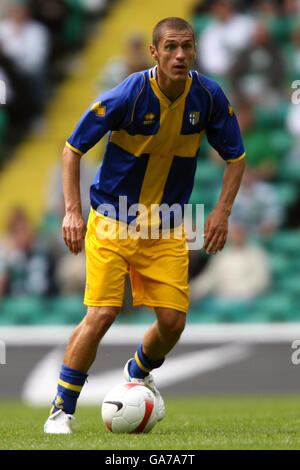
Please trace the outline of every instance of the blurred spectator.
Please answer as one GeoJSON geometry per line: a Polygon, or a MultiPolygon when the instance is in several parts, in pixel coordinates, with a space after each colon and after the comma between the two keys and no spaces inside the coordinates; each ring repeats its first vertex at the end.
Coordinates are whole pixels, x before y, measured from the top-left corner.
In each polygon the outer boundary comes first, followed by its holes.
{"type": "Polygon", "coordinates": [[[300,22],[299,20],[290,33],[290,40],[288,45],[285,49],[285,57],[287,69],[288,77],[288,83],[290,84],[293,80],[299,79],[300,73],[300,22]]]}
{"type": "Polygon", "coordinates": [[[201,72],[216,77],[223,77],[227,75],[239,51],[248,45],[253,34],[254,20],[248,15],[237,12],[234,0],[212,0],[210,10],[213,20],[206,26],[198,39],[198,61],[201,72]]]}
{"type": "Polygon", "coordinates": [[[0,248],[0,295],[9,294],[14,296],[26,294],[45,295],[51,294],[55,289],[54,282],[54,262],[49,253],[48,248],[43,241],[34,231],[25,213],[22,209],[16,208],[11,212],[8,223],[7,232],[1,241],[0,248]]]}
{"type": "Polygon", "coordinates": [[[285,46],[289,41],[290,32],[294,25],[298,20],[300,11],[299,8],[299,0],[279,0],[275,1],[267,0],[259,0],[254,3],[253,12],[256,18],[263,21],[264,23],[269,29],[274,40],[281,46],[285,46]]]}
{"type": "Polygon", "coordinates": [[[258,22],[255,26],[250,43],[238,53],[231,67],[230,72],[231,84],[235,94],[240,98],[251,100],[254,103],[258,103],[261,105],[267,105],[278,102],[282,99],[282,87],[285,76],[285,69],[282,55],[280,50],[276,43],[272,40],[270,33],[264,23],[258,22]]]}
{"type": "Polygon", "coordinates": [[[190,286],[191,301],[195,301],[201,299],[209,295],[213,295],[218,301],[250,301],[269,288],[271,280],[267,256],[264,250],[259,246],[249,241],[248,236],[248,228],[242,224],[230,224],[229,239],[226,246],[223,251],[212,257],[202,272],[191,281],[190,286]]]}
{"type": "Polygon", "coordinates": [[[284,118],[281,117],[281,108],[276,104],[268,106],[255,105],[250,99],[240,98],[236,104],[236,114],[238,119],[242,134],[247,156],[247,165],[256,171],[257,176],[261,177],[262,179],[269,180],[273,178],[277,175],[283,155],[287,153],[290,149],[292,141],[284,128],[284,118]]]}
{"type": "Polygon", "coordinates": [[[269,237],[281,226],[283,215],[283,207],[274,187],[271,183],[260,180],[253,169],[247,168],[244,174],[241,186],[234,203],[230,219],[233,224],[242,224],[249,234],[255,234],[265,238],[269,237]]]}
{"type": "Polygon", "coordinates": [[[67,254],[63,256],[58,260],[57,267],[55,271],[55,280],[61,295],[65,295],[80,294],[84,291],[85,287],[86,278],[85,263],[86,262],[84,250],[75,256],[72,254],[67,254]]]}
{"type": "Polygon", "coordinates": [[[124,54],[121,56],[113,56],[109,61],[104,69],[100,72],[97,85],[99,93],[102,93],[110,89],[115,86],[131,74],[149,68],[151,65],[148,52],[147,54],[145,37],[138,33],[132,33],[126,40],[124,54]]]}
{"type": "Polygon", "coordinates": [[[2,51],[2,55],[11,60],[17,71],[21,76],[28,95],[30,100],[32,116],[39,116],[42,112],[46,97],[45,83],[45,75],[49,48],[48,35],[46,27],[30,18],[30,11],[25,0],[15,0],[8,6],[6,18],[0,21],[0,47],[2,51]]]}
{"type": "Polygon", "coordinates": [[[88,34],[88,27],[89,14],[96,16],[99,10],[105,2],[98,0],[29,0],[33,17],[38,21],[47,26],[51,36],[53,58],[60,56],[66,52],[78,50],[83,44],[85,39],[88,34]]]}
{"type": "Polygon", "coordinates": [[[24,79],[23,74],[19,72],[17,67],[11,59],[3,54],[0,45],[0,80],[3,80],[5,84],[5,105],[1,106],[1,110],[6,112],[9,120],[10,130],[13,134],[12,138],[16,141],[16,132],[13,133],[17,128],[22,126],[22,124],[28,120],[32,114],[31,111],[31,102],[28,96],[26,82],[24,79]]]}
{"type": "Polygon", "coordinates": [[[0,5],[0,19],[4,17],[5,15],[6,10],[9,3],[9,0],[1,0],[0,5]]]}
{"type": "Polygon", "coordinates": [[[29,0],[30,9],[33,18],[39,22],[44,24],[48,29],[52,35],[56,35],[61,33],[68,12],[68,8],[65,0],[29,0]]]}

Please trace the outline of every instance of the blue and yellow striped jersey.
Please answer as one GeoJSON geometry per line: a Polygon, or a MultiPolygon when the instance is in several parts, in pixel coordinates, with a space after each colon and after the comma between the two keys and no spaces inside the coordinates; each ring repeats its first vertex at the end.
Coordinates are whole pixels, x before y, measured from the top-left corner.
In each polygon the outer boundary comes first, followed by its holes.
{"type": "Polygon", "coordinates": [[[74,131],[67,141],[67,146],[80,155],[84,154],[102,138],[106,132],[110,132],[102,164],[91,186],[91,206],[96,210],[101,205],[109,204],[115,207],[117,219],[119,212],[119,196],[126,196],[128,206],[135,204],[144,204],[147,208],[152,204],[179,204],[183,207],[189,200],[193,186],[198,152],[204,133],[211,144],[225,161],[237,161],[245,156],[244,149],[237,120],[230,104],[219,85],[214,81],[194,71],[190,71],[183,93],[172,103],[160,89],[156,79],[156,67],[137,73],[130,76],[117,86],[95,100],[79,121],[74,131]]]}

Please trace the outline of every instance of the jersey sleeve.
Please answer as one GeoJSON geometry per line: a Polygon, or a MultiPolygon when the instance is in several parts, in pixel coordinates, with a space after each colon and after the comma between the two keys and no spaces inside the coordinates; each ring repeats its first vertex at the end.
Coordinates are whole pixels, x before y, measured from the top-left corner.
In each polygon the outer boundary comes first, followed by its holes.
{"type": "Polygon", "coordinates": [[[95,145],[109,130],[120,130],[130,123],[135,104],[144,86],[145,76],[141,73],[137,73],[129,77],[115,87],[99,96],[89,107],[80,119],[71,135],[66,142],[66,146],[70,148],[76,153],[82,155],[95,145]]]}
{"type": "Polygon", "coordinates": [[[245,152],[239,126],[237,119],[229,102],[222,89],[218,86],[213,96],[213,104],[211,117],[207,126],[207,137],[208,141],[224,160],[228,162],[237,161],[245,157],[245,152]]]}

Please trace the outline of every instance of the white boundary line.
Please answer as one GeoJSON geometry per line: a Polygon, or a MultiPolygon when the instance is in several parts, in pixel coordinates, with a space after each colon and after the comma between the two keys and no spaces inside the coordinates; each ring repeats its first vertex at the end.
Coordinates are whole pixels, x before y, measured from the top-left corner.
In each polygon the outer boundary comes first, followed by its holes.
{"type": "MultiPolygon", "coordinates": [[[[285,343],[300,339],[300,321],[299,323],[249,324],[188,324],[180,340],[180,344],[199,344],[232,342],[247,343],[285,343]]],[[[65,345],[76,325],[52,326],[36,326],[16,326],[0,327],[0,339],[8,346],[46,346],[65,345]]],[[[148,324],[140,325],[113,325],[102,341],[102,344],[123,345],[137,344],[142,338],[149,325],[148,324]]]]}

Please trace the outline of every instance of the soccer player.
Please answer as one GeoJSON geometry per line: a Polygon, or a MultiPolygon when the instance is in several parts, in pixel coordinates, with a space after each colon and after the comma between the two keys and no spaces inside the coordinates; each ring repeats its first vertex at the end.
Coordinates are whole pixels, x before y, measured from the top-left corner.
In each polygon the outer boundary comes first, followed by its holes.
{"type": "Polygon", "coordinates": [[[185,238],[173,236],[177,227],[174,212],[159,210],[156,236],[142,237],[127,236],[130,228],[141,229],[151,220],[152,208],[165,204],[182,208],[188,201],[192,191],[198,151],[205,131],[209,142],[226,162],[220,197],[215,207],[206,219],[203,249],[209,254],[222,250],[227,239],[228,219],[245,168],[244,149],[236,117],[228,100],[217,83],[191,69],[196,51],[194,33],[190,24],[181,18],[169,17],[159,22],[154,29],[150,52],[157,65],[153,68],[133,74],[116,87],[97,98],[83,115],[67,142],[62,154],[63,184],[66,211],[62,226],[63,237],[70,251],[76,255],[82,250],[84,238],[87,262],[86,283],[84,302],[87,307],[87,313],[70,337],[65,353],[58,382],[57,391],[44,431],[48,433],[71,433],[70,419],[74,413],[78,397],[87,377],[88,371],[95,358],[100,341],[114,321],[122,307],[125,277],[129,273],[131,281],[134,306],[145,305],[155,310],[156,320],[145,334],[133,357],[125,365],[124,376],[127,381],[141,382],[153,391],[158,400],[160,420],[164,415],[164,402],[154,383],[151,371],[163,364],[165,357],[178,341],[185,326],[189,302],[188,275],[188,254],[185,238]],[[96,144],[108,130],[110,133],[102,164],[91,186],[91,208],[87,228],[82,215],[79,185],[80,175],[80,157],[96,144]],[[163,236],[163,227],[170,224],[169,238],[163,236]]]}

